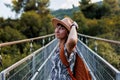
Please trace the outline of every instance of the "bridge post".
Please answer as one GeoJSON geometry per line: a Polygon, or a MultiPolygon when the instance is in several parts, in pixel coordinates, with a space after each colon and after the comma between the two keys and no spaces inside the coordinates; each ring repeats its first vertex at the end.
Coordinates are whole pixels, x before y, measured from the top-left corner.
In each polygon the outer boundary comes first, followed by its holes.
{"type": "Polygon", "coordinates": [[[116,79],[114,80],[120,80],[120,72],[116,73],[116,79]]]}
{"type": "MultiPolygon", "coordinates": [[[[43,70],[44,68],[43,75],[43,79],[45,80],[46,78],[46,66],[44,66],[43,70]]],[[[46,48],[44,48],[44,61],[47,57],[46,52],[46,48]]]]}
{"type": "Polygon", "coordinates": [[[50,42],[51,39],[50,36],[48,41],[50,42]]]}
{"type": "MultiPolygon", "coordinates": [[[[33,69],[32,74],[36,73],[35,72],[35,55],[33,55],[32,58],[32,67],[33,69]]],[[[30,53],[32,53],[33,49],[33,39],[30,44],[30,53]]]]}
{"type": "Polygon", "coordinates": [[[95,42],[95,48],[94,48],[97,53],[97,47],[98,45],[96,41],[95,42]]]}
{"type": "Polygon", "coordinates": [[[5,73],[5,71],[2,71],[0,74],[0,80],[6,80],[5,73]]]}
{"type": "Polygon", "coordinates": [[[34,41],[31,41],[30,46],[30,52],[31,54],[33,49],[33,45],[32,42],[34,41]]]}
{"type": "MultiPolygon", "coordinates": [[[[43,57],[44,62],[46,58],[46,52],[45,43],[45,39],[43,37],[43,41],[42,41],[44,49],[43,54],[44,52],[43,57]]],[[[43,68],[43,78],[41,79],[45,80],[45,73],[46,75],[45,70],[45,65],[43,68]]]]}
{"type": "Polygon", "coordinates": [[[33,69],[32,74],[36,73],[35,72],[35,65],[36,67],[35,62],[35,55],[33,55],[32,62],[32,67],[33,69]]]}
{"type": "Polygon", "coordinates": [[[83,42],[83,37],[81,37],[81,41],[83,42]]]}
{"type": "MultiPolygon", "coordinates": [[[[5,72],[0,72],[0,80],[5,80],[5,72]]],[[[1,45],[0,47],[0,54],[1,52],[1,45]]]]}
{"type": "Polygon", "coordinates": [[[88,39],[86,37],[85,42],[87,46],[88,44],[88,39]]]}
{"type": "Polygon", "coordinates": [[[45,43],[44,37],[42,41],[43,47],[45,43]]]}

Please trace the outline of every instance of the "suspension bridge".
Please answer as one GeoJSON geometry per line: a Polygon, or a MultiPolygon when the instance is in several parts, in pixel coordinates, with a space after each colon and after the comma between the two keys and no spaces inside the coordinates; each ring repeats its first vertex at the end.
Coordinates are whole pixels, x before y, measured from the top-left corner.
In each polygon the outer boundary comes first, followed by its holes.
{"type": "MultiPolygon", "coordinates": [[[[55,37],[54,34],[49,34],[51,35],[47,35],[39,37],[27,39],[16,41],[11,42],[3,43],[0,44],[0,47],[3,47],[18,44],[29,42],[30,42],[30,48],[31,54],[17,62],[4,70],[0,72],[0,80],[50,80],[49,77],[52,66],[51,63],[51,59],[55,50],[56,49],[58,45],[58,41],[55,37]],[[41,41],[43,44],[43,46],[35,51],[32,51],[33,43],[36,40],[41,40],[41,41]],[[45,44],[46,40],[50,43],[45,44]]],[[[78,33],[78,39],[77,48],[79,53],[79,57],[80,55],[87,66],[89,70],[92,77],[92,80],[120,80],[120,71],[114,67],[104,59],[100,56],[98,55],[96,51],[94,51],[87,46],[88,42],[88,39],[92,39],[106,42],[114,44],[120,45],[120,42],[118,41],[109,40],[101,38],[95,37],[90,36],[81,34],[78,33]]],[[[96,45],[95,50],[97,50],[97,46],[96,45]]]]}

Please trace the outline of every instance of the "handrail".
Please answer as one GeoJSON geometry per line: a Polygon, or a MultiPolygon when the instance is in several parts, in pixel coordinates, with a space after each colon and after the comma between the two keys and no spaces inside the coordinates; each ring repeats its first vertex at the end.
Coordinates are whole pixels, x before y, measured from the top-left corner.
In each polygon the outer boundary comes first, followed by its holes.
{"type": "Polygon", "coordinates": [[[102,38],[95,37],[82,34],[78,33],[78,35],[83,36],[88,38],[95,39],[101,41],[107,42],[111,43],[118,44],[120,45],[120,41],[110,40],[102,38]]]}
{"type": "MultiPolygon", "coordinates": [[[[35,80],[35,78],[38,76],[38,74],[40,71],[45,65],[49,59],[50,59],[53,54],[56,48],[57,48],[57,46],[55,48],[53,48],[53,51],[50,54],[47,59],[44,62],[39,68],[36,73],[34,74],[34,76],[31,78],[31,80],[35,80]]],[[[57,44],[58,45],[58,44],[57,44]]]]}
{"type": "MultiPolygon", "coordinates": [[[[96,59],[97,56],[100,59],[100,61],[104,62],[105,65],[108,67],[108,69],[110,69],[109,71],[113,72],[111,74],[109,73],[108,75],[111,75],[112,77],[111,77],[111,80],[119,80],[120,79],[120,71],[111,65],[111,64],[109,63],[107,61],[97,54],[95,54],[95,52],[90,49],[90,48],[89,49],[87,45],[84,45],[88,50],[86,51],[86,49],[81,49],[81,51],[84,51],[85,50],[87,54],[88,53],[89,55],[91,55],[90,53],[87,52],[90,51],[91,53],[94,53],[94,54],[92,54],[93,58],[91,58],[91,60],[96,59]],[[114,78],[114,79],[113,79],[114,78]]],[[[78,36],[80,36],[79,38],[84,42],[85,41],[87,43],[87,39],[93,39],[93,40],[103,41],[103,42],[112,43],[112,44],[120,45],[120,41],[110,40],[109,39],[99,38],[98,37],[88,36],[88,35],[80,34],[80,33],[78,33],[78,36]],[[86,39],[84,40],[84,39],[86,39]]],[[[100,69],[101,67],[97,67],[95,68],[95,66],[93,65],[91,67],[93,67],[94,66],[94,68],[93,68],[93,72],[95,72],[95,75],[96,75],[96,70],[97,70],[97,68],[100,69]],[[94,68],[95,68],[95,69],[94,68]],[[96,69],[96,70],[95,70],[96,69]],[[94,70],[95,70],[95,71],[94,70]]],[[[84,53],[83,55],[85,56],[84,58],[86,57],[86,61],[90,57],[86,55],[85,52],[83,52],[84,53]],[[86,56],[87,56],[87,57],[86,56]]],[[[97,44],[95,44],[96,46],[95,46],[96,51],[98,50],[96,49],[97,48],[97,44]]],[[[101,72],[99,71],[98,76],[100,76],[100,74],[99,74],[101,72]]],[[[88,64],[90,59],[88,60],[88,64]]],[[[105,74],[106,72],[103,74],[104,75],[104,74],[107,75],[107,74],[105,74]]],[[[94,63],[96,65],[96,62],[94,63]]],[[[99,66],[98,64],[97,66],[99,66]]],[[[105,80],[107,80],[106,78],[105,80]]],[[[83,48],[83,47],[80,47],[83,48]]],[[[91,63],[90,64],[91,65],[91,63]]],[[[102,80],[100,79],[100,80],[102,80]]],[[[95,60],[94,60],[95,61],[95,60]]],[[[106,69],[105,69],[106,70],[106,69]]]]}
{"type": "MultiPolygon", "coordinates": [[[[110,80],[119,80],[120,78],[120,71],[114,67],[104,59],[91,49],[85,44],[81,41],[79,39],[78,41],[78,46],[81,46],[79,47],[78,48],[79,52],[81,55],[83,59],[86,63],[86,65],[88,65],[91,71],[92,69],[92,73],[94,73],[95,74],[91,76],[94,77],[92,76],[97,76],[100,72],[99,70],[101,69],[102,71],[104,68],[105,65],[105,71],[108,70],[109,72],[109,68],[112,75],[112,77],[113,77],[115,78],[110,80]],[[102,61],[104,64],[99,63],[99,59],[101,63],[102,61]],[[98,71],[99,73],[97,73],[98,71]]],[[[105,72],[101,71],[102,72],[105,74],[105,72]]],[[[105,79],[103,80],[107,80],[109,79],[105,79]]],[[[98,79],[101,80],[103,79],[98,79]]]]}
{"type": "MultiPolygon", "coordinates": [[[[32,59],[32,57],[34,61],[34,58],[33,58],[37,53],[38,55],[38,52],[45,48],[54,41],[55,41],[55,39],[48,44],[43,47],[42,47],[34,52],[32,53],[34,54],[31,54],[28,56],[19,61],[8,68],[2,71],[1,74],[3,74],[3,77],[5,75],[6,77],[7,73],[8,75],[10,71],[18,66],[29,59],[32,59]]],[[[11,45],[16,44],[27,42],[29,42],[35,40],[42,39],[47,37],[54,36],[54,34],[50,34],[48,35],[43,36],[39,37],[38,37],[27,39],[17,41],[2,43],[1,42],[0,47],[11,45]]],[[[120,44],[120,41],[117,41],[105,39],[101,38],[95,37],[90,36],[78,33],[78,35],[82,36],[86,38],[97,39],[95,40],[103,41],[116,44],[120,44]]],[[[112,71],[116,71],[114,72],[119,74],[117,75],[120,75],[120,72],[110,64],[100,57],[99,55],[95,54],[94,55],[95,51],[94,53],[91,49],[88,48],[88,51],[85,51],[88,52],[89,51],[92,52],[94,54],[93,57],[96,56],[99,58],[101,59],[99,60],[101,60],[107,65],[109,65],[107,66],[111,69],[112,68],[111,72],[112,71]]],[[[43,67],[41,67],[38,69],[37,70],[36,74],[39,72],[41,71],[39,70],[43,67]]],[[[116,79],[117,80],[119,80],[119,76],[116,75],[118,74],[114,75],[117,76],[116,79]]],[[[87,48],[87,45],[86,45],[82,43],[81,44],[87,48]]],[[[80,48],[82,49],[81,52],[83,50],[81,46],[80,48]]],[[[33,78],[36,76],[38,75],[33,75],[35,76],[33,78]]],[[[79,41],[81,42],[80,39],[79,41]]]]}
{"type": "Polygon", "coordinates": [[[0,44],[0,47],[11,45],[16,44],[27,42],[28,42],[40,39],[44,38],[55,35],[53,34],[49,34],[49,35],[37,37],[28,39],[26,39],[15,41],[3,43],[0,44]]]}
{"type": "Polygon", "coordinates": [[[79,40],[79,42],[81,42],[81,44],[87,48],[91,53],[92,51],[92,54],[96,56],[100,59],[102,60],[100,61],[102,61],[106,64],[107,64],[109,68],[110,68],[117,73],[120,72],[119,70],[114,67],[103,58],[95,52],[92,50],[90,48],[79,40]]]}
{"type": "MultiPolygon", "coordinates": [[[[17,62],[12,65],[1,72],[0,71],[0,80],[1,80],[1,78],[4,78],[2,80],[6,80],[6,77],[9,75],[10,71],[11,71],[19,66],[23,63],[27,61],[27,60],[31,60],[33,62],[32,65],[33,63],[32,68],[36,66],[34,64],[35,60],[34,60],[36,57],[38,53],[39,55],[41,50],[42,51],[42,50],[47,48],[48,46],[49,48],[49,44],[50,45],[56,41],[56,39],[53,40],[44,46],[35,51],[31,54],[17,62]]],[[[28,62],[27,65],[29,64],[28,62]]],[[[44,53],[40,53],[42,54],[44,53]]],[[[51,49],[52,49],[52,48],[51,47],[51,49]]],[[[32,71],[32,70],[31,69],[31,71],[32,71]]],[[[32,74],[31,73],[31,75],[32,75],[32,74]]]]}
{"type": "MultiPolygon", "coordinates": [[[[28,42],[40,39],[44,38],[55,35],[53,34],[49,34],[49,35],[37,37],[28,39],[21,40],[9,42],[2,43],[1,42],[0,47],[11,45],[16,44],[27,42],[28,42]]],[[[116,44],[120,44],[120,41],[110,40],[102,38],[95,37],[82,34],[78,33],[78,35],[83,36],[88,38],[95,39],[101,41],[112,43],[116,44]]]]}
{"type": "Polygon", "coordinates": [[[8,72],[20,65],[22,63],[29,59],[30,59],[40,51],[45,47],[49,45],[55,41],[57,39],[54,39],[54,40],[47,44],[46,46],[42,47],[31,54],[17,62],[12,65],[4,70],[2,71],[7,72],[8,72]]]}

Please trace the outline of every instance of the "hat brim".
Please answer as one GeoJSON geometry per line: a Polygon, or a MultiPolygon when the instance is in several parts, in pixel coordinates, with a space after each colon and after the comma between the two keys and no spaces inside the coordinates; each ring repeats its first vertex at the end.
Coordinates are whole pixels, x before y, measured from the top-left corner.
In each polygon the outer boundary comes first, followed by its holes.
{"type": "Polygon", "coordinates": [[[56,27],[58,23],[59,23],[66,27],[69,32],[70,30],[69,26],[64,23],[64,22],[59,19],[55,18],[53,18],[52,21],[53,26],[56,27]]]}

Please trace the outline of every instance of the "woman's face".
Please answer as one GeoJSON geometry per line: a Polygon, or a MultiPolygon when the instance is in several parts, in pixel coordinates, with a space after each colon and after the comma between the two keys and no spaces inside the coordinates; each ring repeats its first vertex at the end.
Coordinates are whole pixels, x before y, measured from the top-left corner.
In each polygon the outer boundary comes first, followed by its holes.
{"type": "Polygon", "coordinates": [[[58,24],[55,29],[55,36],[59,39],[66,39],[68,36],[68,31],[65,27],[60,24],[58,24]]]}

